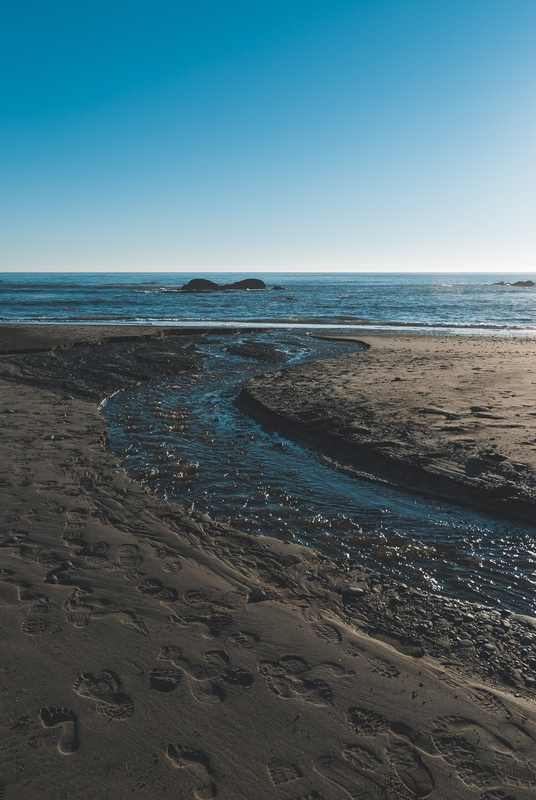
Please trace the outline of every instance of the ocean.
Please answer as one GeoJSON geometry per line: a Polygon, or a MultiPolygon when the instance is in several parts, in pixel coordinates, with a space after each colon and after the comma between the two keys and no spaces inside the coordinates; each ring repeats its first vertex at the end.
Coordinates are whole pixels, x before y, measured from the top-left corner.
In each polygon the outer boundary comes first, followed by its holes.
{"type": "Polygon", "coordinates": [[[536,275],[478,274],[247,274],[138,273],[98,274],[72,273],[0,273],[0,322],[159,324],[308,327],[350,328],[448,333],[474,333],[500,335],[533,335],[536,330],[536,286],[523,287],[510,285],[518,281],[536,280],[536,275]],[[237,291],[191,294],[181,293],[181,287],[194,277],[205,278],[224,284],[255,276],[266,283],[268,290],[259,292],[237,291]]]}

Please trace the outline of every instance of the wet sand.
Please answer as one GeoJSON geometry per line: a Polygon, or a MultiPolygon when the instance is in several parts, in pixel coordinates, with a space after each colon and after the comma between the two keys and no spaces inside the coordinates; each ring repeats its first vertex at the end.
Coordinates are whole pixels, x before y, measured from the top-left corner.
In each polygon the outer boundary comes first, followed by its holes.
{"type": "MultiPolygon", "coordinates": [[[[535,621],[412,590],[351,563],[337,563],[305,547],[247,534],[157,498],[131,480],[106,446],[106,427],[97,406],[107,393],[153,376],[203,368],[194,337],[167,329],[112,330],[7,327],[1,330],[0,551],[3,653],[1,781],[4,798],[194,798],[310,800],[441,798],[487,800],[532,798],[536,786],[535,621]]],[[[371,349],[354,357],[376,362],[378,397],[375,414],[385,408],[390,382],[407,393],[398,407],[410,404],[410,352],[433,367],[430,339],[375,340],[371,349]]],[[[524,375],[535,343],[502,341],[485,399],[476,389],[471,365],[485,365],[481,343],[458,360],[457,340],[442,340],[460,385],[464,371],[482,406],[492,405],[491,388],[501,386],[503,365],[524,375]]],[[[353,367],[338,359],[321,365],[315,380],[319,397],[338,371],[356,390],[367,381],[351,377],[353,367]]],[[[495,440],[501,454],[533,467],[517,439],[520,428],[511,428],[495,440]]],[[[418,390],[430,393],[421,406],[459,414],[431,384],[422,365],[418,390]]],[[[443,412],[426,412],[426,425],[412,431],[415,441],[436,423],[443,412]]],[[[322,408],[332,409],[338,396],[330,387],[322,408]]],[[[282,374],[272,382],[292,380],[297,399],[300,381],[282,374]]],[[[359,417],[359,425],[373,430],[371,420],[359,417]]],[[[286,413],[296,413],[289,393],[286,413]]],[[[509,378],[504,391],[514,392],[520,396],[509,378]]]]}

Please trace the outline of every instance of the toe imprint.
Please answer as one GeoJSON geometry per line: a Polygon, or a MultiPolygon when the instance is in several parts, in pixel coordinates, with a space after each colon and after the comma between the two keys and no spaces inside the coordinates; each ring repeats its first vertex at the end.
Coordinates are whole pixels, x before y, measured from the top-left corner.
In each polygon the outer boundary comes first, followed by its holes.
{"type": "Polygon", "coordinates": [[[40,718],[44,727],[49,728],[54,728],[58,727],[62,730],[58,743],[58,751],[64,755],[69,755],[75,752],[79,746],[76,715],[70,709],[55,707],[45,707],[40,710],[40,718]]]}

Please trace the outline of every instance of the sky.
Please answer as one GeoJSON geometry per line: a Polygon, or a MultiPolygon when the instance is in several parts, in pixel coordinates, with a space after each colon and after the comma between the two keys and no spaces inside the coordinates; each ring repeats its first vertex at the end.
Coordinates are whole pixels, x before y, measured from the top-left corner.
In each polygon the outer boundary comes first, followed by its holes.
{"type": "Polygon", "coordinates": [[[0,34],[0,271],[33,271],[260,271],[469,271],[536,272],[536,92],[536,3],[531,0],[265,0],[234,1],[92,0],[91,4],[52,0],[12,0],[3,6],[0,34]]]}

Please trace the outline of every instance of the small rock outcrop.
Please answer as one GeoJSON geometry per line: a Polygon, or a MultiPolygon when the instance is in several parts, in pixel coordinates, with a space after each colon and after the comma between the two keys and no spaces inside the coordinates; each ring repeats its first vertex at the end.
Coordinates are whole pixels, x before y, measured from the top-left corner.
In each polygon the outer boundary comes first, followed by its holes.
{"type": "Polygon", "coordinates": [[[512,283],[503,281],[499,281],[492,284],[492,285],[503,286],[529,287],[532,287],[536,285],[534,281],[529,279],[524,281],[517,281],[512,283]]]}
{"type": "Polygon", "coordinates": [[[205,292],[219,291],[221,287],[215,282],[205,279],[193,279],[181,287],[182,292],[192,293],[205,292]]]}
{"type": "Polygon", "coordinates": [[[194,293],[236,290],[247,291],[262,291],[267,289],[266,284],[260,279],[249,278],[234,283],[222,285],[216,283],[210,280],[204,279],[193,279],[181,287],[181,291],[187,293],[194,293]]]}

